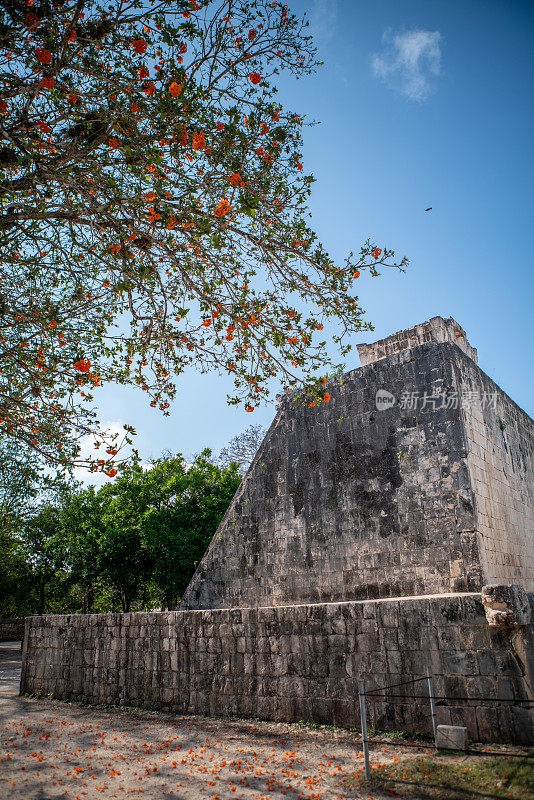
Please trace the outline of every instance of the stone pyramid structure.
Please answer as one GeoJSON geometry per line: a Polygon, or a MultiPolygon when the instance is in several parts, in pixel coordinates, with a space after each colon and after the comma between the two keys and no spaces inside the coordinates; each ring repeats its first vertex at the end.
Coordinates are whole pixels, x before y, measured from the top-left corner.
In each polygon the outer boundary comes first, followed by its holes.
{"type": "Polygon", "coordinates": [[[436,318],[372,344],[358,345],[362,366],[328,382],[330,401],[309,409],[286,395],[250,468],[183,597],[180,609],[270,606],[478,591],[487,583],[518,584],[534,592],[534,422],[478,367],[476,350],[469,345],[464,330],[451,318],[436,318]]]}

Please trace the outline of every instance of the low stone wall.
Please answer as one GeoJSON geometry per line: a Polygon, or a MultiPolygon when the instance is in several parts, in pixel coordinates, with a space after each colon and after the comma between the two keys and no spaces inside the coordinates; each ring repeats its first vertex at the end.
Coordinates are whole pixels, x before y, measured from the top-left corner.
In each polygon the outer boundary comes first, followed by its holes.
{"type": "MultiPolygon", "coordinates": [[[[483,741],[533,742],[534,716],[522,702],[534,697],[524,665],[525,655],[534,663],[534,637],[532,625],[522,631],[520,645],[506,629],[489,627],[479,593],[306,605],[173,612],[31,617],[27,626],[23,651],[22,693],[40,693],[65,700],[150,707],[184,714],[235,715],[282,721],[312,721],[350,727],[359,725],[358,680],[364,680],[366,689],[378,688],[424,675],[429,658],[438,697],[469,698],[438,701],[438,722],[467,725],[470,738],[483,741]]],[[[431,731],[426,681],[392,688],[390,700],[369,697],[369,722],[374,728],[431,731]]]]}
{"type": "Polygon", "coordinates": [[[13,641],[22,640],[24,635],[24,628],[25,620],[24,616],[19,618],[12,618],[0,619],[0,641],[13,641]]]}

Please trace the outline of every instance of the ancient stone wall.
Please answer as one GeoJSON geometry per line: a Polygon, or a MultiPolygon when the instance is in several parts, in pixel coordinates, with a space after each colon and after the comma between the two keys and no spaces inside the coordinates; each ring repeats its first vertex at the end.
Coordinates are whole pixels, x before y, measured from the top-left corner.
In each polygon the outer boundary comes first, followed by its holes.
{"type": "Polygon", "coordinates": [[[0,641],[15,641],[22,640],[24,633],[25,617],[21,617],[19,618],[8,618],[0,619],[0,641]]]}
{"type": "Polygon", "coordinates": [[[421,327],[420,336],[435,337],[414,346],[410,337],[392,336],[395,348],[401,342],[410,348],[383,357],[378,347],[375,361],[328,382],[330,401],[311,408],[286,395],[252,465],[182,599],[182,609],[317,602],[479,590],[485,582],[518,583],[534,591],[534,422],[478,367],[466,350],[445,339],[454,335],[453,321],[435,318],[421,327]]]}
{"type": "Polygon", "coordinates": [[[311,408],[286,397],[243,483],[182,599],[181,608],[205,608],[315,602],[479,590],[483,583],[476,534],[475,502],[467,465],[467,444],[460,406],[440,407],[440,401],[403,409],[403,397],[434,397],[458,391],[456,357],[462,354],[454,344],[431,341],[353,371],[329,382],[330,402],[311,408]],[[395,396],[396,404],[378,411],[376,397],[381,389],[395,396]]]}
{"type": "Polygon", "coordinates": [[[528,591],[534,591],[534,427],[532,419],[520,408],[486,375],[467,358],[460,353],[455,363],[462,392],[462,412],[467,442],[467,465],[475,499],[476,521],[481,567],[485,583],[518,583],[528,591]]]}
{"type": "Polygon", "coordinates": [[[431,341],[454,343],[476,363],[477,359],[477,350],[469,344],[465,331],[452,317],[444,319],[439,316],[430,319],[430,320],[394,334],[386,338],[370,344],[364,343],[357,345],[358,355],[363,366],[397,353],[431,341]]]}
{"type": "MultiPolygon", "coordinates": [[[[479,594],[434,597],[308,605],[174,612],[31,617],[25,635],[21,692],[47,695],[60,699],[163,709],[185,714],[234,715],[284,721],[312,721],[350,727],[359,725],[357,682],[364,679],[366,689],[376,689],[424,675],[428,658],[434,675],[436,695],[453,699],[438,702],[438,722],[445,724],[466,724],[470,738],[483,741],[533,742],[534,716],[523,701],[534,697],[523,675],[526,652],[531,676],[534,665],[534,628],[525,626],[520,639],[507,629],[488,626],[479,594]]],[[[404,697],[368,700],[370,724],[378,729],[409,729],[430,732],[428,696],[425,680],[414,684],[395,687],[390,693],[404,697]]]]}

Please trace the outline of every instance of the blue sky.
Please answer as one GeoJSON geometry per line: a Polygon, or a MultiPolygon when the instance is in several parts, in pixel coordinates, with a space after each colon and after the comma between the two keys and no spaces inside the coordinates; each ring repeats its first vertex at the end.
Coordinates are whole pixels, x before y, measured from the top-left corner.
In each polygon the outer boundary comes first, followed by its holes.
{"type": "MultiPolygon", "coordinates": [[[[376,330],[354,341],[373,341],[437,315],[452,316],[463,326],[472,345],[478,348],[480,366],[529,414],[534,416],[533,337],[532,217],[533,167],[532,153],[534,62],[534,2],[507,0],[317,0],[305,3],[300,0],[289,4],[296,13],[308,12],[324,66],[315,77],[298,81],[282,78],[279,96],[285,106],[322,123],[305,131],[304,166],[316,176],[311,205],[313,224],[326,247],[339,260],[369,237],[411,259],[407,273],[388,272],[375,279],[363,275],[359,280],[360,300],[376,330]]],[[[141,392],[106,387],[98,397],[103,422],[129,422],[137,428],[137,445],[143,458],[157,456],[166,448],[190,457],[209,446],[216,452],[252,422],[270,425],[275,407],[265,406],[250,414],[225,404],[231,381],[218,375],[202,376],[190,372],[183,381],[168,418],[149,408],[141,392]]],[[[346,362],[348,370],[360,365],[355,349],[346,362]]]]}

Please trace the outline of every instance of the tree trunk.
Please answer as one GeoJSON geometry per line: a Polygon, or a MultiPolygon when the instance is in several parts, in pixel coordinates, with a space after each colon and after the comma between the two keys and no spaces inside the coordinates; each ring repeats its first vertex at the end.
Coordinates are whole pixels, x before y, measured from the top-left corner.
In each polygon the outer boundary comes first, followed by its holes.
{"type": "Polygon", "coordinates": [[[171,611],[176,609],[177,603],[176,597],[172,595],[165,595],[165,606],[166,610],[171,611]]]}
{"type": "Polygon", "coordinates": [[[91,614],[94,602],[94,594],[92,588],[87,588],[84,593],[82,604],[82,613],[87,614],[91,614]]]}

